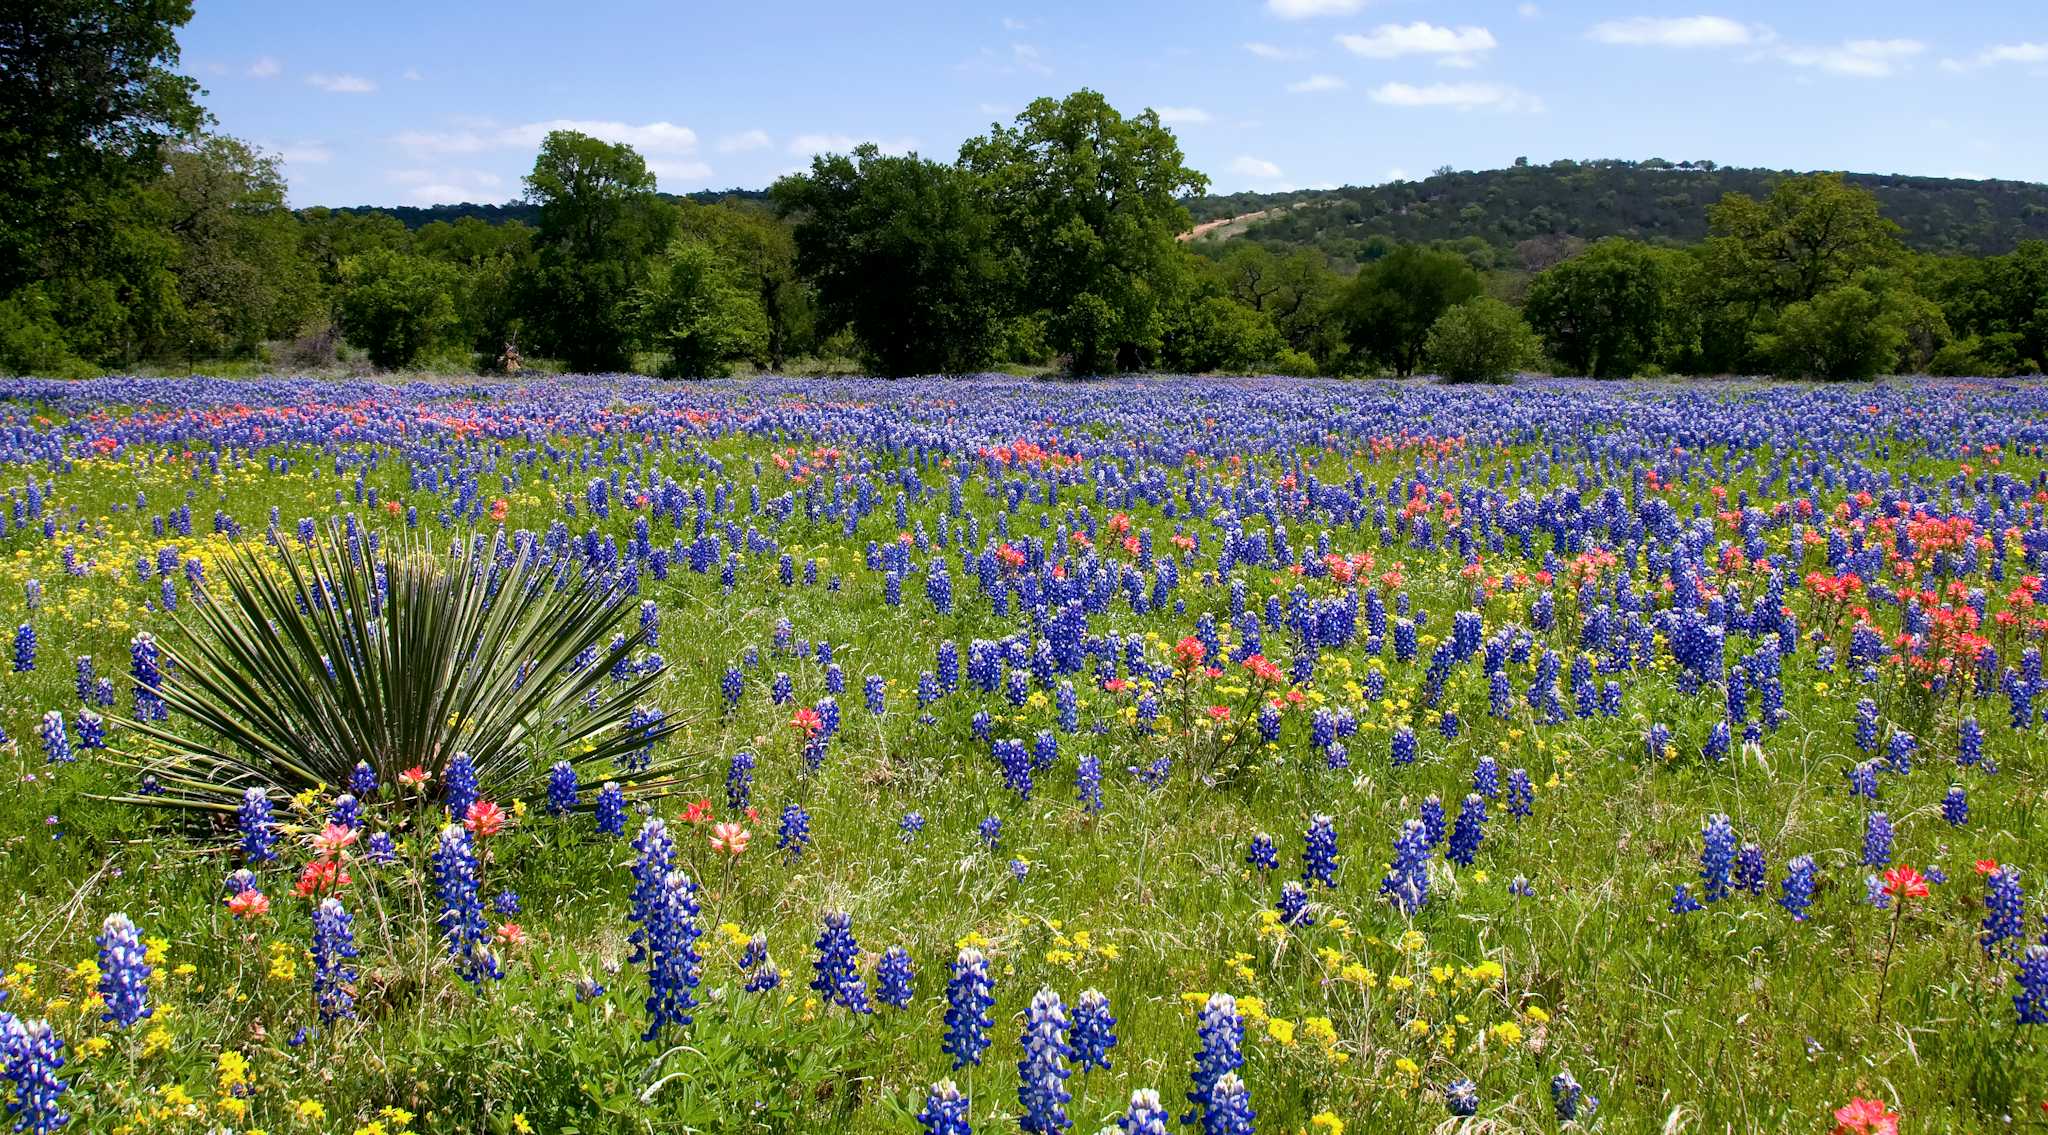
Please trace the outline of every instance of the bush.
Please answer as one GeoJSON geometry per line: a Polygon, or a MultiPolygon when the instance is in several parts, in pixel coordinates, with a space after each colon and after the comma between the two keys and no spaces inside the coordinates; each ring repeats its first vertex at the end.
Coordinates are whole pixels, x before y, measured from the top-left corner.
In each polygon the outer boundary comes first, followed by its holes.
{"type": "Polygon", "coordinates": [[[376,249],[343,262],[336,306],[337,321],[346,341],[364,350],[373,364],[381,369],[398,369],[412,366],[424,352],[444,344],[458,323],[452,296],[460,282],[453,266],[385,249],[376,249]]]}
{"type": "Polygon", "coordinates": [[[1809,301],[1789,304],[1780,315],[1775,331],[1763,339],[1764,352],[1779,376],[1837,381],[1867,380],[1890,368],[1909,339],[1899,310],[1879,296],[1853,283],[1827,291],[1809,301]]]}
{"type": "Polygon", "coordinates": [[[755,297],[732,281],[729,268],[707,243],[679,239],[654,267],[638,298],[641,324],[650,345],[668,355],[662,373],[674,377],[718,377],[729,373],[731,360],[761,353],[767,337],[767,322],[755,297]]]}
{"type": "Polygon", "coordinates": [[[40,287],[29,286],[0,301],[0,372],[51,377],[81,377],[93,371],[90,365],[76,355],[63,329],[56,320],[56,305],[40,287]]]}
{"type": "Polygon", "coordinates": [[[1452,307],[1431,325],[1425,344],[1425,356],[1432,369],[1447,382],[1502,382],[1539,357],[1540,344],[1520,314],[1507,304],[1489,297],[1478,297],[1452,307]]]}
{"type": "Polygon", "coordinates": [[[2019,355],[2024,337],[2015,333],[1992,333],[1981,337],[1970,336],[1945,343],[1932,357],[1927,368],[1931,375],[1961,377],[2005,377],[2022,373],[2025,366],[2019,355]]]}
{"type": "Polygon", "coordinates": [[[1171,369],[1188,373],[1217,372],[1245,372],[1259,368],[1286,347],[1268,317],[1226,296],[1213,295],[1195,301],[1183,308],[1163,339],[1162,362],[1171,369]]]}

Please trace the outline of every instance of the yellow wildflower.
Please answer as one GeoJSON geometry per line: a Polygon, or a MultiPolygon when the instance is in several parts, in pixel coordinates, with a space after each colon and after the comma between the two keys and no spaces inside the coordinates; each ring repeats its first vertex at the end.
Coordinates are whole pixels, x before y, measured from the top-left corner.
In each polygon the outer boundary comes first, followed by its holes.
{"type": "Polygon", "coordinates": [[[324,1121],[328,1115],[323,1103],[313,1099],[306,1098],[298,1101],[294,1109],[294,1116],[301,1123],[316,1123],[324,1121]]]}

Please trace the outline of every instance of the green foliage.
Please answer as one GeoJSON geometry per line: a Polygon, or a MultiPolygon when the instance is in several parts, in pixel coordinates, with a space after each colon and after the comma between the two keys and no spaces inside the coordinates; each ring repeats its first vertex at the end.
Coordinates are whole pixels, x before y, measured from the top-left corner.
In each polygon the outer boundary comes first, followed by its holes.
{"type": "Polygon", "coordinates": [[[342,333],[349,342],[365,350],[373,364],[386,370],[412,366],[421,356],[446,343],[458,324],[453,296],[459,281],[458,273],[449,266],[408,254],[376,249],[344,262],[334,310],[342,333]]]}
{"type": "Polygon", "coordinates": [[[994,125],[988,134],[965,142],[959,163],[974,174],[991,204],[1002,246],[1017,264],[1015,303],[1020,310],[1044,312],[1052,346],[1067,355],[1076,374],[1137,369],[1160,342],[1166,306],[1176,286],[1177,236],[1191,224],[1180,198],[1206,188],[1207,178],[1187,167],[1173,134],[1151,109],[1126,119],[1097,92],[1083,88],[1062,100],[1037,98],[1008,126],[994,125]]]}
{"type": "Polygon", "coordinates": [[[1993,369],[1976,373],[2007,374],[2048,370],[2048,239],[2023,242],[2009,254],[1961,263],[1949,281],[1937,291],[1952,327],[1961,334],[1978,337],[1993,369]]]}
{"type": "Polygon", "coordinates": [[[1900,305],[1857,284],[1844,284],[1807,301],[1795,302],[1784,309],[1773,332],[1764,338],[1761,349],[1781,376],[1833,380],[1865,380],[1891,369],[1908,339],[1906,313],[1900,305]]]}
{"type": "Polygon", "coordinates": [[[1225,295],[1206,295],[1180,305],[1169,320],[1160,355],[1165,366],[1177,372],[1195,373],[1210,372],[1245,373],[1256,370],[1288,348],[1270,320],[1262,313],[1248,307],[1225,295]]]}
{"type": "Polygon", "coordinates": [[[815,346],[815,305],[809,289],[799,272],[793,230],[762,204],[735,200],[714,205],[685,202],[679,206],[679,231],[707,242],[732,269],[734,280],[749,291],[762,316],[764,333],[751,352],[756,361],[772,369],[780,369],[792,354],[808,352],[815,346]]]}
{"type": "Polygon", "coordinates": [[[1447,382],[1505,382],[1519,369],[1532,363],[1540,353],[1540,342],[1517,311],[1502,301],[1483,296],[1470,299],[1449,309],[1428,329],[1424,355],[1437,374],[1447,382]]]}
{"type": "Polygon", "coordinates": [[[1668,336],[1667,324],[1677,304],[1676,273],[1665,255],[1634,241],[1611,237],[1541,273],[1529,287],[1524,315],[1544,340],[1547,350],[1570,373],[1602,378],[1631,377],[1654,359],[1668,336]]]}
{"type": "Polygon", "coordinates": [[[531,173],[524,180],[526,198],[538,205],[539,260],[529,321],[542,352],[558,356],[574,371],[610,371],[630,368],[633,343],[633,293],[646,278],[649,255],[666,244],[674,222],[673,212],[654,196],[655,177],[629,145],[609,143],[574,131],[556,130],[545,137],[531,173]]]}
{"type": "Polygon", "coordinates": [[[663,374],[679,377],[715,377],[729,373],[731,360],[758,355],[767,339],[768,325],[754,294],[734,279],[737,267],[722,259],[708,243],[688,238],[678,238],[655,264],[639,295],[639,318],[646,343],[668,356],[663,374]]]}
{"type": "Polygon", "coordinates": [[[990,361],[1001,334],[1002,269],[996,252],[993,223],[969,175],[955,167],[910,156],[884,156],[870,143],[849,154],[815,156],[809,173],[783,178],[773,190],[778,209],[795,221],[796,264],[813,283],[825,327],[852,329],[872,365],[886,375],[971,371],[990,361]]]}
{"type": "Polygon", "coordinates": [[[248,786],[291,796],[308,789],[341,793],[355,764],[367,762],[386,786],[414,766],[433,774],[425,791],[439,792],[447,764],[458,752],[470,755],[485,794],[511,798],[544,790],[547,766],[560,758],[584,768],[602,768],[664,736],[668,728],[627,723],[656,674],[642,674],[594,699],[587,698],[644,639],[639,630],[612,643],[628,612],[628,597],[593,576],[562,576],[538,549],[456,540],[444,551],[406,541],[387,554],[335,525],[307,548],[279,541],[274,555],[237,545],[218,563],[218,578],[180,620],[181,640],[168,645],[160,693],[182,727],[125,722],[146,743],[127,754],[163,784],[166,793],[131,802],[231,810],[248,786]]]}
{"type": "Polygon", "coordinates": [[[1404,245],[1362,269],[1341,300],[1347,340],[1355,351],[1403,377],[1413,374],[1422,361],[1430,329],[1450,308],[1480,295],[1482,287],[1479,275],[1459,255],[1404,245]]]}

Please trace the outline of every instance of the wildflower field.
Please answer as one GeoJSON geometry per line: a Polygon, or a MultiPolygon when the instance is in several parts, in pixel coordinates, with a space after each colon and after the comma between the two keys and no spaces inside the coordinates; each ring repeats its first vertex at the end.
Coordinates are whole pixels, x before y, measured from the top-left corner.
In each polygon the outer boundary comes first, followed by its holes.
{"type": "Polygon", "coordinates": [[[1386,383],[1159,380],[1041,383],[984,380],[661,383],[622,378],[493,385],[107,380],[0,382],[5,487],[0,812],[0,1083],[15,1130],[122,1132],[959,1132],[2048,1131],[2048,608],[2048,386],[1989,382],[1840,387],[1538,383],[1478,390],[1386,383]]]}

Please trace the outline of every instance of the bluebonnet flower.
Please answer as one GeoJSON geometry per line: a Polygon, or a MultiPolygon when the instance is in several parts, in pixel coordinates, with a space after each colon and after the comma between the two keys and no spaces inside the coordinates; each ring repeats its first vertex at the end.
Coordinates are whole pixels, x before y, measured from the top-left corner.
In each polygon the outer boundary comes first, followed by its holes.
{"type": "Polygon", "coordinates": [[[396,862],[397,856],[395,843],[392,836],[387,832],[379,831],[371,835],[365,845],[365,857],[370,863],[381,866],[388,866],[396,862]]]}
{"type": "Polygon", "coordinates": [[[579,784],[577,772],[568,761],[557,761],[550,767],[547,786],[546,810],[549,814],[558,816],[566,814],[576,807],[579,802],[579,784]]]}
{"type": "Polygon", "coordinates": [[[596,826],[601,833],[615,837],[624,836],[626,821],[626,808],[623,790],[619,784],[609,781],[601,786],[596,798],[595,811],[596,826]]]}
{"type": "Polygon", "coordinates": [[[2025,935],[2024,914],[2024,897],[2017,868],[2002,866],[1989,873],[1986,879],[1986,917],[1982,923],[1981,944],[1987,955],[1995,952],[2001,944],[2009,941],[2023,945],[2025,935]]]}
{"type": "Polygon", "coordinates": [[[1262,872],[1274,870],[1278,865],[1277,850],[1273,839],[1268,833],[1258,832],[1251,838],[1245,858],[1246,864],[1251,868],[1262,872]]]}
{"type": "Polygon", "coordinates": [[[1234,997],[1221,992],[1211,994],[1199,1015],[1198,1032],[1199,1046],[1194,1058],[1190,1089],[1186,1098],[1193,1108],[1181,1117],[1183,1125],[1194,1124],[1198,1116],[1207,1117],[1214,1087],[1223,1076],[1234,1073],[1244,1065],[1242,1050],[1244,1028],[1234,997]]]}
{"type": "Polygon", "coordinates": [[[1508,891],[1511,896],[1521,898],[1535,898],[1535,891],[1533,885],[1527,877],[1519,874],[1511,879],[1508,885],[1508,891]]]}
{"type": "Polygon", "coordinates": [[[1426,829],[1422,820],[1408,820],[1394,842],[1394,858],[1380,887],[1380,893],[1387,896],[1403,914],[1413,915],[1427,902],[1429,890],[1428,865],[1430,850],[1426,829]]]}
{"type": "Polygon", "coordinates": [[[1334,889],[1338,855],[1337,838],[1332,817],[1318,813],[1313,816],[1305,836],[1303,851],[1303,885],[1318,883],[1334,889]]]}
{"type": "Polygon", "coordinates": [[[1072,1099],[1063,1082],[1072,1074],[1066,1063],[1073,1051],[1067,1040],[1068,1024],[1063,1006],[1056,992],[1043,988],[1031,999],[1019,1039],[1023,1051],[1019,1063],[1020,1128],[1029,1135],[1061,1135],[1072,1126],[1064,1105],[1072,1099]]]}
{"type": "Polygon", "coordinates": [[[1669,912],[1675,915],[1684,915],[1704,909],[1690,893],[1686,884],[1678,884],[1668,905],[1669,912]]]}
{"type": "Polygon", "coordinates": [[[1309,912],[1310,901],[1306,889],[1298,881],[1288,880],[1282,884],[1276,907],[1280,915],[1281,925],[1305,927],[1314,925],[1314,918],[1309,912]]]}
{"type": "Polygon", "coordinates": [[[1807,918],[1806,911],[1813,899],[1816,887],[1817,871],[1815,861],[1809,855],[1799,855],[1787,862],[1787,874],[1781,883],[1782,895],[1778,901],[1780,906],[1793,915],[1795,921],[1803,921],[1807,918]]]}
{"type": "Polygon", "coordinates": [[[508,888],[500,890],[492,899],[492,906],[494,913],[503,916],[519,915],[523,907],[516,891],[508,888]]]}
{"type": "Polygon", "coordinates": [[[675,867],[676,844],[663,819],[651,816],[642,825],[632,842],[636,857],[630,870],[634,881],[629,898],[628,920],[636,926],[627,939],[633,948],[629,961],[637,963],[646,957],[650,922],[657,916],[666,876],[675,867]]]}
{"type": "Polygon", "coordinates": [[[694,990],[699,982],[700,959],[695,945],[701,933],[696,921],[699,910],[695,897],[696,886],[681,870],[667,870],[658,881],[641,927],[644,933],[643,954],[649,969],[649,994],[645,1004],[650,1020],[642,1041],[653,1041],[666,1026],[686,1027],[692,1023],[691,1011],[696,1005],[694,990]]]}
{"type": "Polygon", "coordinates": [[[62,714],[58,711],[52,710],[45,713],[38,728],[43,744],[47,764],[72,763],[75,758],[62,714]]]}
{"type": "Polygon", "coordinates": [[[1168,1135],[1168,1124],[1171,1118],[1170,1112],[1164,1106],[1157,1091],[1149,1089],[1137,1089],[1132,1092],[1128,1108],[1115,1125],[1122,1135],[1168,1135]]]}
{"type": "Polygon", "coordinates": [[[360,803],[354,795],[344,794],[336,798],[327,822],[353,830],[361,829],[363,821],[360,803]]]}
{"type": "Polygon", "coordinates": [[[947,988],[946,1030],[942,1047],[953,1059],[953,1068],[957,1070],[969,1064],[981,1064],[980,1055],[991,1043],[989,1032],[992,1026],[988,1013],[994,1002],[986,956],[973,947],[963,947],[953,962],[947,988]]]}
{"type": "Polygon", "coordinates": [[[1967,825],[1969,814],[1969,806],[1965,789],[1958,783],[1949,787],[1942,804],[1942,813],[1946,821],[1957,828],[1967,825]]]}
{"type": "Polygon", "coordinates": [[[1752,842],[1745,842],[1737,853],[1735,864],[1735,885],[1753,896],[1760,896],[1766,884],[1768,869],[1764,854],[1760,846],[1752,842]]]}
{"type": "Polygon", "coordinates": [[[14,640],[14,651],[13,664],[15,672],[33,672],[36,667],[36,657],[38,644],[36,631],[30,623],[21,623],[17,629],[14,640]]]}
{"type": "Polygon", "coordinates": [[[2018,1025],[2048,1025],[2048,944],[2034,944],[2028,946],[2019,964],[2016,980],[2018,991],[2013,998],[2018,1025]]]}
{"type": "Polygon", "coordinates": [[[864,705],[871,714],[879,716],[886,710],[886,683],[880,675],[869,674],[864,680],[863,687],[864,705]]]}
{"type": "Polygon", "coordinates": [[[1391,743],[1391,762],[1398,766],[1412,763],[1417,758],[1417,739],[1412,729],[1405,725],[1398,725],[1393,731],[1391,743]]]}
{"type": "Polygon", "coordinates": [[[134,683],[135,715],[141,721],[156,721],[165,719],[167,713],[159,691],[162,677],[159,662],[160,650],[153,635],[148,632],[140,632],[131,639],[131,673],[134,683]]]}
{"type": "Polygon", "coordinates": [[[1550,1088],[1556,1118],[1561,1123],[1573,1121],[1579,1116],[1582,1087],[1568,1070],[1562,1070],[1551,1079],[1550,1088]]]}
{"type": "Polygon", "coordinates": [[[348,792],[359,800],[368,800],[376,794],[380,786],[375,770],[366,762],[358,761],[351,771],[347,781],[348,792]]]}
{"type": "Polygon", "coordinates": [[[91,710],[81,710],[78,715],[79,747],[88,750],[105,749],[105,729],[103,717],[91,710]]]}
{"type": "Polygon", "coordinates": [[[999,816],[991,815],[984,818],[977,826],[978,835],[986,847],[991,851],[996,850],[1000,843],[1003,824],[999,816]]]}
{"type": "Polygon", "coordinates": [[[1958,727],[1958,746],[1956,762],[1959,767],[1968,768],[1981,763],[1983,754],[1983,731],[1974,716],[1963,720],[1958,727]]]}
{"type": "Polygon", "coordinates": [[[47,1135],[65,1126],[71,1117],[61,1109],[60,1100],[69,1085],[55,1075],[66,1063],[61,1054],[63,1044],[46,1020],[24,1020],[0,1011],[0,1069],[13,1086],[13,1099],[7,1103],[7,1111],[16,1117],[12,1130],[37,1135],[47,1135]]]}
{"type": "Polygon", "coordinates": [[[1474,861],[1483,839],[1483,825],[1487,817],[1484,797],[1472,792],[1464,799],[1450,835],[1445,857],[1462,866],[1469,866],[1474,861]]]}
{"type": "Polygon", "coordinates": [[[331,896],[322,900],[314,915],[311,952],[313,959],[313,983],[318,1014],[324,1023],[354,1017],[352,985],[357,975],[348,960],[357,956],[350,916],[339,899],[331,896]]]}
{"type": "Polygon", "coordinates": [[[1652,760],[1661,759],[1664,755],[1671,739],[1671,732],[1669,727],[1660,722],[1652,724],[1646,736],[1646,754],[1652,760]]]}
{"type": "Polygon", "coordinates": [[[765,992],[779,987],[782,979],[779,967],[771,960],[763,962],[753,971],[744,985],[745,992],[765,992]]]}
{"type": "Polygon", "coordinates": [[[1507,793],[1509,812],[1517,819],[1527,818],[1532,814],[1533,796],[1533,786],[1529,775],[1525,768],[1517,767],[1510,770],[1507,777],[1507,793]]]}
{"type": "Polygon", "coordinates": [[[81,704],[89,706],[93,704],[97,678],[94,660],[91,655],[78,655],[75,660],[75,691],[81,704]]]}
{"type": "Polygon", "coordinates": [[[900,839],[906,844],[911,843],[921,831],[925,824],[925,819],[922,814],[916,811],[911,811],[904,814],[899,821],[900,839]]]}
{"type": "Polygon", "coordinates": [[[1717,763],[1725,759],[1729,752],[1732,744],[1731,730],[1727,719],[1715,723],[1710,732],[1707,740],[1702,746],[1702,755],[1706,759],[1717,763]]]}
{"type": "Polygon", "coordinates": [[[951,1080],[941,1080],[930,1088],[925,1105],[916,1117],[927,1135],[972,1135],[969,1119],[970,1102],[951,1080]]]}
{"type": "Polygon", "coordinates": [[[154,1014],[148,1002],[148,990],[152,967],[146,962],[146,950],[135,925],[125,914],[115,913],[104,919],[101,933],[96,937],[100,975],[97,988],[104,1002],[103,1020],[125,1029],[154,1014]]]}
{"type": "Polygon", "coordinates": [[[1911,758],[1917,750],[1917,741],[1910,733],[1899,731],[1892,734],[1887,743],[1887,764],[1890,770],[1901,775],[1911,774],[1911,758]]]}
{"type": "Polygon", "coordinates": [[[488,929],[479,895],[478,867],[470,833],[459,824],[449,824],[442,829],[431,857],[440,909],[438,920],[458,976],[471,983],[503,977],[498,964],[487,944],[488,929]]]}
{"type": "Polygon", "coordinates": [[[1878,710],[1875,702],[1868,698],[1860,699],[1856,708],[1855,736],[1858,747],[1867,752],[1876,751],[1879,721],[1878,710]]]}
{"type": "Polygon", "coordinates": [[[1443,1093],[1447,1108],[1453,1116],[1468,1117],[1476,1114],[1479,1106],[1479,1099],[1476,1084],[1470,1079],[1461,1078],[1450,1082],[1444,1086],[1443,1093]]]}
{"type": "Polygon", "coordinates": [[[246,789],[237,814],[244,860],[251,863],[269,862],[277,858],[275,848],[275,829],[272,819],[272,806],[264,790],[256,786],[246,789]]]}
{"type": "Polygon", "coordinates": [[[802,857],[811,842],[808,813],[798,803],[790,802],[782,812],[779,820],[777,845],[778,849],[785,852],[793,859],[802,857]]]}
{"type": "Polygon", "coordinates": [[[1736,836],[1728,816],[1723,813],[1710,816],[1702,831],[1703,845],[1700,862],[1700,877],[1702,881],[1702,896],[1707,903],[1719,902],[1729,894],[1732,867],[1736,851],[1736,836]]]}
{"type": "Polygon", "coordinates": [[[1418,815],[1423,825],[1427,849],[1433,849],[1445,839],[1448,829],[1445,811],[1440,796],[1434,793],[1426,797],[1420,806],[1418,815]]]}
{"type": "Polygon", "coordinates": [[[1111,1010],[1107,996],[1095,989],[1087,989],[1080,994],[1075,1005],[1069,1037],[1076,1067],[1084,1071],[1091,1068],[1110,1069],[1112,1061],[1107,1053],[1119,1043],[1115,1031],[1117,1020],[1111,1010]]]}
{"type": "Polygon", "coordinates": [[[728,665],[721,679],[720,690],[727,710],[732,709],[740,701],[744,687],[744,673],[738,665],[728,665]]]}
{"type": "Polygon", "coordinates": [[[1883,812],[1871,812],[1866,819],[1866,829],[1863,842],[1862,863],[1866,866],[1881,868],[1888,866],[1892,857],[1894,830],[1888,815],[1883,812]]]}
{"type": "Polygon", "coordinates": [[[1100,812],[1103,806],[1101,794],[1101,773],[1099,759],[1091,754],[1081,757],[1076,770],[1076,788],[1078,801],[1091,813],[1100,812]]]}
{"type": "Polygon", "coordinates": [[[1853,765],[1849,773],[1851,795],[1874,800],[1878,798],[1879,793],[1877,777],[1878,767],[1874,760],[1865,760],[1853,765]]]}
{"type": "Polygon", "coordinates": [[[457,752],[447,764],[444,780],[444,800],[448,813],[459,822],[465,817],[471,805],[477,801],[479,789],[474,763],[468,753],[457,752]]]}
{"type": "Polygon", "coordinates": [[[1340,741],[1333,741],[1325,751],[1325,757],[1326,767],[1332,770],[1342,770],[1350,767],[1347,745],[1340,741]]]}
{"type": "Polygon", "coordinates": [[[1883,879],[1877,873],[1869,873],[1865,878],[1867,903],[1875,909],[1883,910],[1890,909],[1892,904],[1890,895],[1886,891],[1883,879]]]}
{"type": "Polygon", "coordinates": [[[1028,802],[1033,790],[1032,762],[1022,739],[998,739],[992,745],[993,752],[1000,765],[1006,787],[1018,795],[1020,801],[1028,802]]]}
{"type": "Polygon", "coordinates": [[[876,996],[883,1003],[898,1009],[907,1007],[913,1000],[915,969],[909,954],[902,946],[898,945],[887,949],[880,958],[876,971],[876,996]]]}
{"type": "Polygon", "coordinates": [[[758,932],[751,937],[743,948],[738,961],[739,968],[751,971],[769,958],[766,935],[758,932]]]}
{"type": "Polygon", "coordinates": [[[1473,791],[1489,800],[1497,797],[1500,791],[1498,762],[1493,756],[1486,756],[1479,759],[1473,778],[1473,791]]]}
{"type": "Polygon", "coordinates": [[[1234,1071],[1221,1076],[1211,1090],[1207,1108],[1203,1117],[1203,1135],[1255,1135],[1254,1121],[1256,1114],[1251,1107],[1249,1093],[1244,1082],[1234,1071]]]}
{"type": "Polygon", "coordinates": [[[837,1004],[859,1014],[871,1013],[866,986],[857,967],[859,948],[851,929],[851,917],[846,911],[832,911],[825,914],[822,932],[814,944],[819,954],[814,961],[814,977],[809,987],[828,1003],[837,1004]]]}

